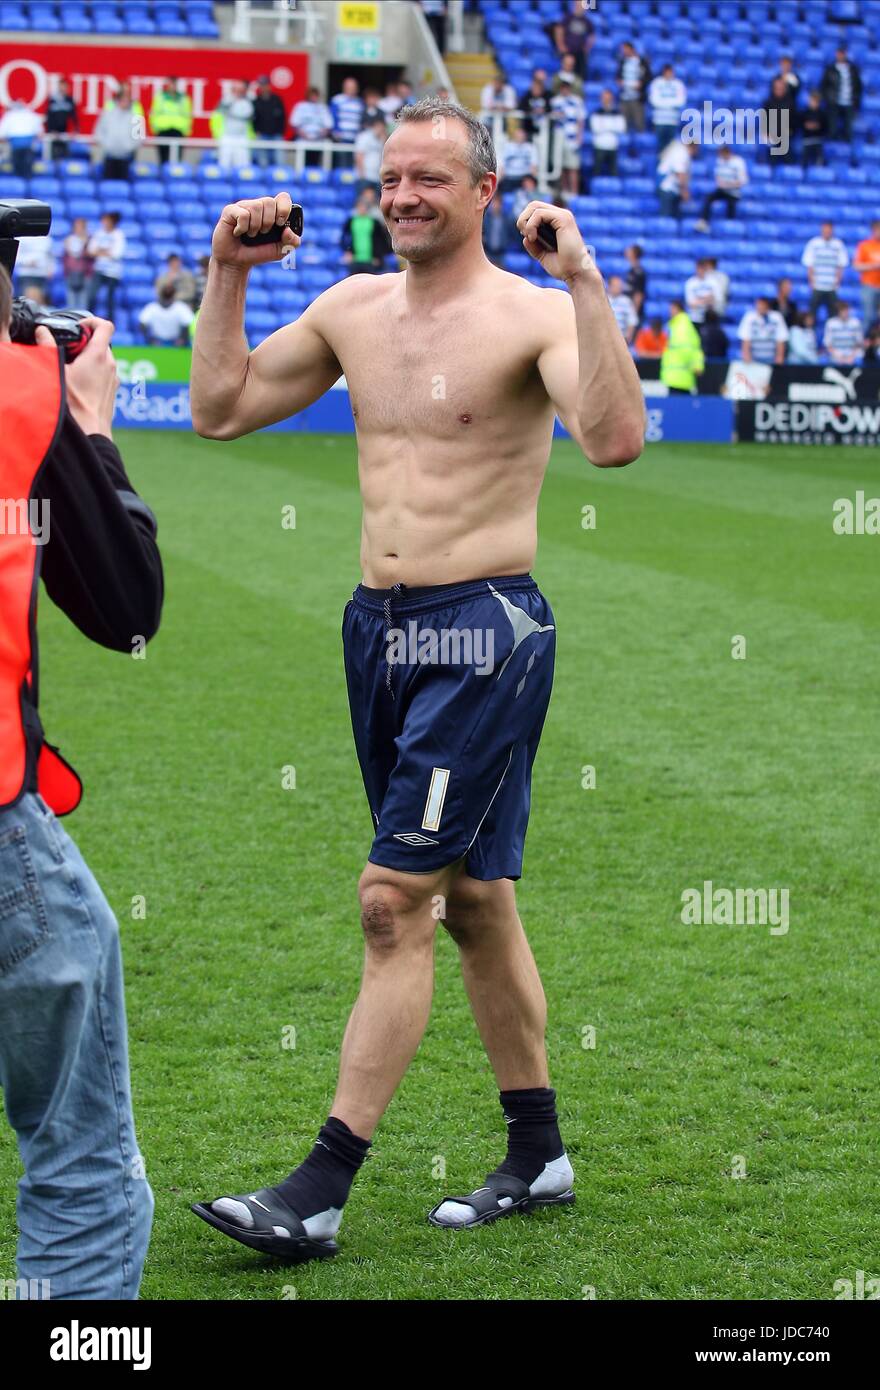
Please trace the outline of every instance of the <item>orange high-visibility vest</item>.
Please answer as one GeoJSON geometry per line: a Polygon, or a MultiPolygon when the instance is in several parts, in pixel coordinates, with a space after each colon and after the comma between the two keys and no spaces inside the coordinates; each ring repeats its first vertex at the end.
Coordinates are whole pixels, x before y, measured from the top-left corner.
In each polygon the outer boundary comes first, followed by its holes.
{"type": "MultiPolygon", "coordinates": [[[[64,382],[62,357],[54,347],[0,343],[0,809],[14,805],[26,791],[36,788],[57,815],[66,815],[78,806],[83,791],[79,778],[53,747],[45,743],[38,713],[36,611],[42,547],[34,542],[30,519],[30,505],[38,478],[57,437],[64,411],[64,382]]],[[[51,502],[49,498],[48,524],[51,535],[51,502]]]]}

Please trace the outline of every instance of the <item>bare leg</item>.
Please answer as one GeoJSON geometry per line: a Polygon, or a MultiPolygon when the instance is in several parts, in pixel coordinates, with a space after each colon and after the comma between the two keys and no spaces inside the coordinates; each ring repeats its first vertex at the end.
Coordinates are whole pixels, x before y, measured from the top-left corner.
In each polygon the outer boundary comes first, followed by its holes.
{"type": "Polygon", "coordinates": [[[464,983],[478,1029],[501,1091],[545,1087],[549,1084],[545,1044],[546,1002],[538,971],[517,912],[513,882],[505,879],[481,882],[462,872],[451,887],[444,925],[458,946],[464,983]]]}
{"type": "Polygon", "coordinates": [[[342,1045],[338,1085],[331,1112],[361,1138],[369,1139],[401,1080],[421,1040],[429,1017],[433,989],[434,939],[440,913],[433,899],[447,895],[458,871],[455,865],[432,874],[408,874],[368,864],[361,877],[359,888],[365,944],[365,957],[361,989],[348,1023],[342,1045]]]}

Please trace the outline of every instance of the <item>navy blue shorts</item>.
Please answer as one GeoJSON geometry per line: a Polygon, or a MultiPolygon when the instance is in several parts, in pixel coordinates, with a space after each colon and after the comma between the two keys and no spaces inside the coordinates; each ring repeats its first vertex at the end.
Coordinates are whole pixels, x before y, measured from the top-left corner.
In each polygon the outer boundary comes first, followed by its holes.
{"type": "Polygon", "coordinates": [[[555,652],[555,625],[550,606],[529,574],[418,588],[397,585],[387,591],[358,586],[345,610],[342,628],[347,683],[354,738],[375,831],[369,862],[404,872],[431,872],[465,858],[466,872],[477,879],[519,878],[530,806],[531,772],[551,693],[555,652]]]}

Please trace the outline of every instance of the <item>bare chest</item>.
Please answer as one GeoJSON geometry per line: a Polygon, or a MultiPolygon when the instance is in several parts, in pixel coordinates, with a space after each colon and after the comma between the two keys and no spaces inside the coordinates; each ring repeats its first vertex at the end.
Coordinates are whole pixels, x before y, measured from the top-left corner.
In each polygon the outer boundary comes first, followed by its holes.
{"type": "Polygon", "coordinates": [[[534,352],[505,325],[470,321],[465,317],[420,327],[393,321],[390,315],[346,345],[342,361],[358,429],[407,433],[414,430],[440,435],[453,434],[467,426],[478,426],[512,418],[523,408],[534,408],[534,393],[537,376],[534,352]]]}

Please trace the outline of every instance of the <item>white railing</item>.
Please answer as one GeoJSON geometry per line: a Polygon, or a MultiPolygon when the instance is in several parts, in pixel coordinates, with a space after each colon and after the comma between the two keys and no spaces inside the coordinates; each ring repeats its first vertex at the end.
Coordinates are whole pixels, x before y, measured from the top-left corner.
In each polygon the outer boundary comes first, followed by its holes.
{"type": "MultiPolygon", "coordinates": [[[[267,162],[282,165],[289,165],[298,172],[306,168],[306,153],[317,152],[320,156],[317,167],[333,168],[333,156],[344,152],[354,157],[355,143],[329,140],[252,139],[246,142],[249,163],[259,163],[258,155],[263,152],[276,156],[267,162]]],[[[197,164],[205,151],[214,151],[222,163],[222,144],[213,138],[168,136],[145,136],[135,152],[134,159],[140,158],[144,152],[153,152],[160,146],[169,146],[170,160],[197,164]]],[[[548,117],[537,120],[534,139],[537,155],[538,181],[541,185],[558,183],[561,173],[561,159],[558,152],[558,142],[552,138],[555,125],[548,117]]],[[[66,136],[50,133],[42,137],[43,159],[51,159],[51,149],[57,144],[72,143],[89,145],[91,162],[100,163],[105,156],[103,148],[94,135],[75,134],[66,136]]],[[[490,127],[498,156],[501,162],[506,138],[506,123],[511,118],[516,120],[525,118],[528,113],[518,110],[510,112],[479,112],[480,118],[490,127]]]]}
{"type": "MultiPolygon", "coordinates": [[[[320,167],[327,169],[333,168],[333,155],[344,151],[352,155],[356,146],[351,142],[296,140],[252,140],[239,142],[246,145],[249,165],[257,162],[255,156],[260,152],[276,153],[277,158],[269,160],[270,164],[288,164],[297,172],[306,167],[306,153],[316,151],[320,153],[320,167]]],[[[214,151],[220,157],[222,150],[220,142],[212,138],[160,136],[143,138],[134,154],[133,159],[138,160],[144,151],[156,150],[160,146],[169,146],[169,159],[175,162],[188,162],[196,166],[200,161],[198,156],[205,151],[214,151]],[[186,154],[193,154],[194,158],[187,160],[186,154]]],[[[101,144],[94,135],[75,135],[67,137],[68,143],[89,145],[91,162],[100,164],[106,156],[101,144]]],[[[43,137],[43,158],[50,159],[50,148],[64,137],[51,134],[43,137]]]]}

